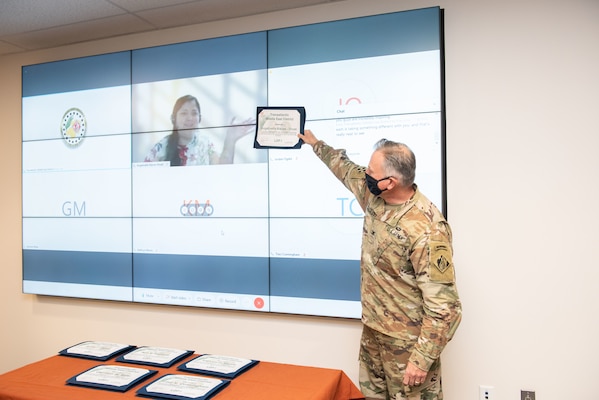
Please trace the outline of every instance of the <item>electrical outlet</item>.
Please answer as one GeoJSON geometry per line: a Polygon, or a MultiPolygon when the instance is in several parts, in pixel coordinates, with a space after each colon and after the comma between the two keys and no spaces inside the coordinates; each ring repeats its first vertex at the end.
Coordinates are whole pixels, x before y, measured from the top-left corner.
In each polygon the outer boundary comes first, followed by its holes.
{"type": "Polygon", "coordinates": [[[480,386],[479,387],[479,400],[495,400],[494,397],[494,387],[490,386],[482,385],[480,386]]]}
{"type": "Polygon", "coordinates": [[[535,400],[535,393],[534,391],[522,390],[521,391],[521,400],[535,400]]]}

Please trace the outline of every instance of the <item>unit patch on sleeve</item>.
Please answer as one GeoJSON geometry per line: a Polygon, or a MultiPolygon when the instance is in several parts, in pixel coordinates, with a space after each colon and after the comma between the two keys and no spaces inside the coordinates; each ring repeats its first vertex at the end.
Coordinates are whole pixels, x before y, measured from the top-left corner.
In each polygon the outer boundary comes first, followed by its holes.
{"type": "Polygon", "coordinates": [[[454,272],[451,247],[445,242],[431,241],[430,246],[429,260],[430,266],[430,279],[435,282],[439,282],[450,283],[454,281],[454,272]]]}

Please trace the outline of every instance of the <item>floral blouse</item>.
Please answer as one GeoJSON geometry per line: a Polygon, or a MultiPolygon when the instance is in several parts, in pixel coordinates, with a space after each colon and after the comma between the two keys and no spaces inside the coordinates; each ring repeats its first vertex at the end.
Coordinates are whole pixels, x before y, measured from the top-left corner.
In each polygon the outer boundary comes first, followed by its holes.
{"type": "MultiPolygon", "coordinates": [[[[209,165],[211,157],[214,153],[214,145],[205,135],[194,134],[192,140],[186,145],[178,145],[179,155],[181,159],[181,166],[204,165],[209,165]]],[[[164,137],[157,143],[153,147],[145,158],[144,162],[166,161],[166,152],[169,135],[164,137]]]]}

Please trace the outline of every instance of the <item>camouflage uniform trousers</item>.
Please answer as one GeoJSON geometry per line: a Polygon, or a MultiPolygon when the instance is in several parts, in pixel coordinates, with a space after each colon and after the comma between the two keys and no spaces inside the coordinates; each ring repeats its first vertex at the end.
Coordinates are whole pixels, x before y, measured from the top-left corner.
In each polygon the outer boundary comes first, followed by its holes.
{"type": "Polygon", "coordinates": [[[418,386],[403,386],[404,371],[411,353],[412,343],[408,343],[404,340],[390,337],[364,326],[360,344],[360,363],[359,380],[360,388],[366,400],[443,400],[441,380],[441,367],[440,360],[436,360],[429,371],[425,382],[418,386]]]}

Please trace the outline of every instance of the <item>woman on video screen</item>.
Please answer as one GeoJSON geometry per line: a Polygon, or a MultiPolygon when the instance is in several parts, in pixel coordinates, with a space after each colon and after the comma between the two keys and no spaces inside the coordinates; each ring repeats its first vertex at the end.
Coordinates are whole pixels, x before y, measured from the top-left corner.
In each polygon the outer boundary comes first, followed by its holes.
{"type": "Polygon", "coordinates": [[[171,116],[173,127],[172,132],[155,144],[145,158],[144,162],[169,161],[171,166],[183,166],[217,164],[230,164],[234,162],[235,146],[238,140],[251,132],[253,128],[251,119],[241,123],[244,125],[231,126],[227,131],[222,150],[220,154],[214,150],[214,145],[207,136],[202,134],[199,129],[201,118],[201,111],[199,101],[194,96],[186,95],[179,98],[175,103],[171,116]]]}

